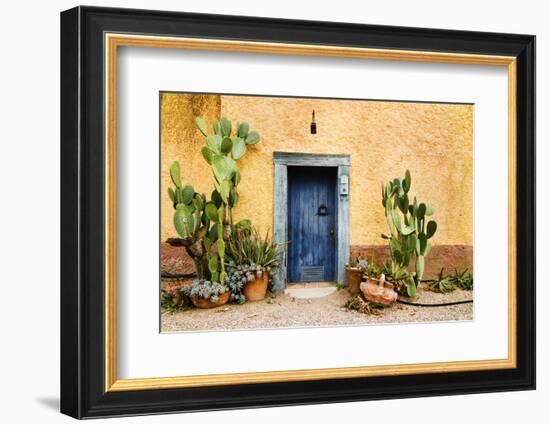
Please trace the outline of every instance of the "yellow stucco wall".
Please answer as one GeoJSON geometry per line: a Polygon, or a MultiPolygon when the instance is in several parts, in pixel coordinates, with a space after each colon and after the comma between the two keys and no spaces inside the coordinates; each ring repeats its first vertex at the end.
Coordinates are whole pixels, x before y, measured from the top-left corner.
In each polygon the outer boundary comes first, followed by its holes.
{"type": "Polygon", "coordinates": [[[205,140],[195,126],[194,116],[202,116],[209,121],[219,116],[220,110],[220,96],[211,96],[170,94],[162,93],[161,98],[161,159],[160,163],[161,181],[161,242],[171,237],[178,237],[173,227],[173,208],[167,192],[168,187],[173,187],[169,172],[169,167],[174,160],[178,160],[182,167],[182,182],[193,185],[196,191],[210,194],[212,190],[212,185],[207,165],[200,155],[200,150],[205,140]]]}
{"type": "Polygon", "coordinates": [[[212,186],[209,168],[200,155],[203,140],[193,122],[194,115],[202,115],[209,121],[216,116],[225,116],[234,121],[246,121],[263,136],[261,142],[250,148],[239,164],[243,179],[239,186],[240,200],[236,213],[237,218],[249,218],[262,230],[273,227],[273,151],[339,154],[350,154],[350,221],[351,245],[369,245],[384,244],[379,234],[388,230],[380,200],[380,182],[402,176],[408,167],[412,175],[412,193],[436,209],[435,217],[439,226],[433,241],[436,245],[452,244],[472,245],[473,235],[473,105],[462,105],[343,100],[275,98],[244,96],[202,96],[179,94],[163,94],[161,146],[162,162],[162,225],[161,240],[176,236],[172,223],[172,208],[166,192],[170,181],[168,170],[169,164],[176,159],[182,164],[182,180],[194,186],[197,191],[211,192],[212,186]],[[310,134],[311,111],[316,110],[317,135],[310,134]]]}

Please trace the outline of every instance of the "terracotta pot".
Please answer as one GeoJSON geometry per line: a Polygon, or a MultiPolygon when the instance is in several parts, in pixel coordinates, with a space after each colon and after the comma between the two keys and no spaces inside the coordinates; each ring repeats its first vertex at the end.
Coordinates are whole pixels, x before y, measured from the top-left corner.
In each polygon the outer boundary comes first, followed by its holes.
{"type": "Polygon", "coordinates": [[[182,288],[192,284],[192,280],[184,280],[182,281],[174,281],[165,283],[163,288],[161,292],[163,298],[170,298],[174,306],[181,307],[186,307],[191,305],[191,300],[185,295],[181,291],[182,288]]]}
{"type": "Polygon", "coordinates": [[[265,299],[267,291],[269,278],[267,272],[263,272],[262,278],[257,278],[252,282],[247,283],[244,285],[243,292],[245,296],[247,301],[259,301],[265,299]]]}
{"type": "Polygon", "coordinates": [[[220,294],[218,302],[214,303],[210,301],[210,299],[201,298],[197,297],[192,297],[191,299],[196,308],[206,309],[218,307],[223,305],[228,302],[230,296],[230,292],[226,291],[225,293],[220,294]]]}
{"type": "Polygon", "coordinates": [[[386,287],[385,282],[385,276],[382,274],[379,279],[368,278],[366,281],[360,284],[360,288],[366,300],[379,304],[386,306],[392,305],[397,299],[398,294],[393,289],[386,287]]]}
{"type": "Polygon", "coordinates": [[[348,285],[348,289],[351,294],[356,294],[360,292],[360,286],[363,276],[363,272],[361,269],[351,268],[346,268],[347,281],[348,285]]]}

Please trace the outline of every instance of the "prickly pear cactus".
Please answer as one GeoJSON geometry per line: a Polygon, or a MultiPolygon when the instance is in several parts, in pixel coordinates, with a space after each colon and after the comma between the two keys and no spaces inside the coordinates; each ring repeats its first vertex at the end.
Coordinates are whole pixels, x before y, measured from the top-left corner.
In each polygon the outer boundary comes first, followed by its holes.
{"type": "MultiPolygon", "coordinates": [[[[381,185],[382,203],[390,231],[389,235],[382,234],[382,238],[389,240],[389,244],[392,258],[396,263],[404,267],[408,267],[411,261],[415,260],[415,284],[418,285],[424,273],[425,258],[433,247],[429,241],[437,231],[437,222],[427,218],[435,213],[434,209],[424,203],[419,203],[414,196],[412,204],[409,197],[412,181],[411,172],[407,170],[403,179],[397,178],[381,185]]],[[[414,292],[412,287],[409,293],[414,292]]]]}
{"type": "Polygon", "coordinates": [[[193,258],[198,278],[220,283],[224,285],[226,279],[225,262],[226,243],[230,240],[233,232],[245,223],[251,224],[246,219],[234,224],[233,213],[239,198],[237,188],[241,180],[241,175],[238,169],[237,161],[244,157],[249,147],[261,141],[257,131],[251,131],[248,123],[243,122],[233,126],[231,121],[225,117],[212,122],[213,134],[210,134],[208,127],[203,118],[197,117],[195,121],[197,127],[206,142],[201,150],[202,156],[211,169],[214,189],[208,201],[204,194],[197,193],[191,185],[183,185],[181,181],[181,168],[178,161],[172,162],[169,171],[174,187],[168,188],[168,195],[174,208],[174,228],[180,237],[187,252],[193,258]]]}

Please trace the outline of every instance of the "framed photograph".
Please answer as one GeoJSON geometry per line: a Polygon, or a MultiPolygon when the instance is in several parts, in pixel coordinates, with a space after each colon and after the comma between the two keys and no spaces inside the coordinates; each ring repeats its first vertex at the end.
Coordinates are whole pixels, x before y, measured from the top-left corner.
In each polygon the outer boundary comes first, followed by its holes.
{"type": "Polygon", "coordinates": [[[535,36],[121,9],[78,7],[61,13],[61,189],[62,193],[61,368],[61,412],[82,418],[535,389],[535,36]]]}

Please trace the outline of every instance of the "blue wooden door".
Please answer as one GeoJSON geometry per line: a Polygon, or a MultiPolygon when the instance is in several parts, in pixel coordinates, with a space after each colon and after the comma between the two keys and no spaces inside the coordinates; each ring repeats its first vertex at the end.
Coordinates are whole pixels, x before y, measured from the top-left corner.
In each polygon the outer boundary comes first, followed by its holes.
{"type": "Polygon", "coordinates": [[[336,218],[336,191],[337,169],[330,167],[288,167],[288,282],[302,282],[335,281],[336,218]]]}

